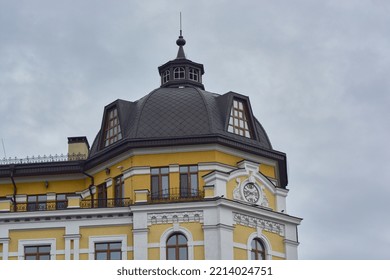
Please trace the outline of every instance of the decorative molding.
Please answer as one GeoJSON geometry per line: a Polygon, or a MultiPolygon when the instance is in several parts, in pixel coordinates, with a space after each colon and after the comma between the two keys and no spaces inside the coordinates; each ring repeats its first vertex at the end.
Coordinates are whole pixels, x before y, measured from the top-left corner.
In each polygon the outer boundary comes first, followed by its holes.
{"type": "Polygon", "coordinates": [[[179,212],[161,213],[149,213],[147,217],[148,225],[163,224],[168,224],[175,223],[173,224],[182,223],[186,223],[190,222],[201,223],[203,222],[203,211],[187,211],[183,212],[179,212]]]}
{"type": "Polygon", "coordinates": [[[265,192],[265,188],[263,184],[258,182],[252,172],[250,172],[248,178],[242,181],[238,178],[236,178],[236,182],[237,184],[234,190],[233,191],[233,198],[237,200],[243,201],[248,203],[255,204],[265,207],[269,207],[269,202],[265,192]],[[248,185],[251,185],[252,190],[251,192],[253,193],[249,193],[250,189],[246,190],[243,189],[248,185]],[[251,201],[247,199],[256,199],[257,196],[257,201],[251,201]]]}
{"type": "Polygon", "coordinates": [[[259,226],[264,231],[275,233],[280,235],[281,236],[285,236],[285,225],[263,219],[243,214],[237,213],[233,213],[234,217],[234,222],[237,224],[257,229],[259,226]]]}

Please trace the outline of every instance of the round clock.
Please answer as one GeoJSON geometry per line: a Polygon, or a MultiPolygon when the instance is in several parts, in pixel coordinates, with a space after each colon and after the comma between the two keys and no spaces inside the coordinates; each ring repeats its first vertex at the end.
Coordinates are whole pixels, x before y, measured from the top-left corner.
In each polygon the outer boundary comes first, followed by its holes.
{"type": "Polygon", "coordinates": [[[243,193],[245,200],[251,203],[256,203],[259,201],[260,195],[258,188],[252,183],[247,183],[243,188],[243,193]]]}

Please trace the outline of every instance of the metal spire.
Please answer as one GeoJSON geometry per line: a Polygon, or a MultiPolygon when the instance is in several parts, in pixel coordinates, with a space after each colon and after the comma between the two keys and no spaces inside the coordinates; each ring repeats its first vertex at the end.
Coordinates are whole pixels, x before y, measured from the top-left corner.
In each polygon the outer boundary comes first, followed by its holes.
{"type": "Polygon", "coordinates": [[[186,43],[186,42],[182,35],[182,22],[181,11],[180,13],[180,33],[179,37],[176,42],[176,43],[179,47],[178,53],[177,55],[177,59],[186,59],[183,47],[186,43]]]}

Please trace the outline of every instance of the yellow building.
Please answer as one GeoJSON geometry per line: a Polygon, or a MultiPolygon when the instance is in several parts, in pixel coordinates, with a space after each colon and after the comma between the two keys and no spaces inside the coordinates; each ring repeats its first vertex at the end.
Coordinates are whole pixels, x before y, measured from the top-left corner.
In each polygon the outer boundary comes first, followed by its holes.
{"type": "Polygon", "coordinates": [[[286,204],[287,186],[286,155],[273,149],[265,131],[253,114],[249,97],[231,91],[222,95],[206,91],[202,82],[203,65],[187,59],[184,52],[185,39],[180,35],[176,42],[179,47],[177,57],[158,68],[161,79],[161,86],[136,102],[116,100],[104,108],[101,128],[90,148],[86,137],[68,137],[68,155],[6,160],[0,161],[0,259],[55,259],[59,260],[118,259],[140,260],[151,259],[296,259],[298,243],[297,228],[302,219],[287,214],[286,204]]]}

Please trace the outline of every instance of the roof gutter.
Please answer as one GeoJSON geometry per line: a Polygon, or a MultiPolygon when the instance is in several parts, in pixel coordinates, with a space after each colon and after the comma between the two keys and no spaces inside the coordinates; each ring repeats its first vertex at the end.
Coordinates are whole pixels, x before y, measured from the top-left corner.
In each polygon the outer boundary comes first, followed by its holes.
{"type": "Polygon", "coordinates": [[[14,212],[16,212],[17,208],[16,200],[17,188],[16,183],[14,179],[14,165],[11,165],[10,168],[10,176],[13,186],[13,204],[14,212]]]}

